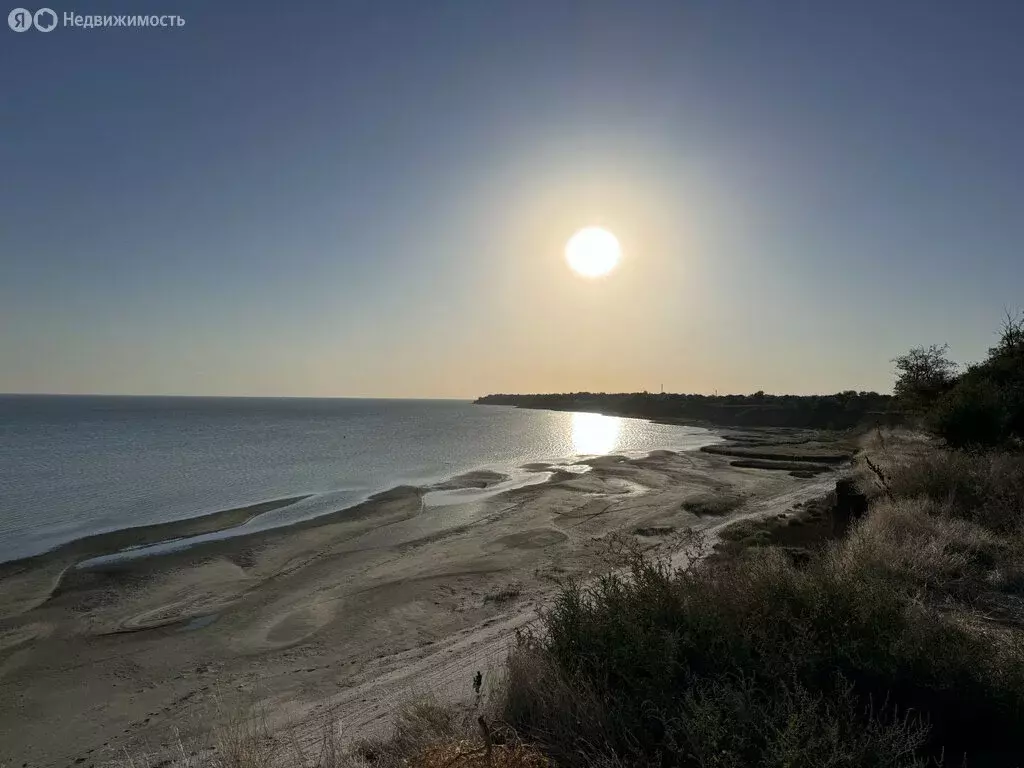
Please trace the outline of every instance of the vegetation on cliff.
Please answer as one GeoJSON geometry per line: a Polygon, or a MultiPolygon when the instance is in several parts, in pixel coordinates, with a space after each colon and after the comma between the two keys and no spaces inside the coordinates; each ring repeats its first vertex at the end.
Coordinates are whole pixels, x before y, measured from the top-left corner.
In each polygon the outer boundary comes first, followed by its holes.
{"type": "Polygon", "coordinates": [[[702,422],[732,426],[843,429],[867,422],[892,422],[899,419],[899,413],[893,409],[893,397],[877,393],[851,390],[830,395],[797,396],[764,394],[712,396],[696,394],[619,393],[615,394],[582,392],[550,394],[491,394],[479,398],[475,403],[487,405],[505,405],[556,410],[593,411],[614,415],[684,422],[702,422]]]}
{"type": "Polygon", "coordinates": [[[861,478],[875,482],[872,510],[841,539],[823,539],[795,560],[769,537],[748,536],[751,545],[734,556],[709,560],[682,571],[637,557],[626,575],[608,574],[593,585],[568,585],[533,636],[523,638],[511,660],[502,718],[561,765],[786,766],[1015,766],[1024,751],[1024,473],[1024,456],[951,454],[926,443],[895,444],[891,436],[869,450],[875,470],[861,478]]]}

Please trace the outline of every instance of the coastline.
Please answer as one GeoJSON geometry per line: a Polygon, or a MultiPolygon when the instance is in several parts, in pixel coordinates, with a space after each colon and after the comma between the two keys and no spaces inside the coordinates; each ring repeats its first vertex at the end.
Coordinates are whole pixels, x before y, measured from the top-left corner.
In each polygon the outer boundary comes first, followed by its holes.
{"type": "Polygon", "coordinates": [[[36,554],[0,561],[0,578],[11,570],[19,570],[29,564],[55,558],[71,559],[95,556],[99,554],[119,552],[194,536],[237,528],[261,515],[309,498],[311,494],[304,494],[235,507],[183,519],[151,524],[118,528],[78,537],[36,554]]]}
{"type": "MultiPolygon", "coordinates": [[[[55,558],[78,562],[92,557],[115,556],[118,552],[149,548],[159,555],[164,544],[168,550],[211,539],[244,536],[278,527],[289,527],[324,517],[335,516],[360,507],[383,494],[405,486],[424,488],[425,492],[436,490],[469,490],[446,485],[455,480],[481,472],[498,472],[511,487],[544,481],[544,477],[535,477],[540,463],[558,466],[572,464],[591,454],[580,452],[575,456],[557,457],[549,456],[541,463],[534,457],[491,463],[462,461],[447,469],[425,474],[420,471],[393,473],[390,482],[362,482],[361,493],[349,488],[312,488],[301,485],[283,486],[276,489],[279,495],[268,496],[236,500],[226,496],[224,507],[214,508],[198,503],[194,513],[172,512],[170,518],[137,524],[127,521],[73,533],[66,539],[45,526],[35,529],[36,543],[26,543],[9,549],[0,556],[0,577],[27,564],[55,558]]],[[[704,440],[687,440],[684,436],[663,446],[675,450],[688,450],[704,440]]],[[[710,443],[720,441],[716,430],[698,426],[710,443]]],[[[650,419],[621,416],[617,418],[656,423],[650,419]]],[[[640,455],[642,451],[626,451],[628,455],[640,455]]],[[[697,425],[676,424],[669,426],[692,427],[697,425]]]]}
{"type": "MultiPolygon", "coordinates": [[[[767,514],[822,493],[835,478],[833,469],[812,478],[732,466],[730,457],[693,450],[685,452],[655,451],[643,457],[602,456],[585,460],[586,472],[553,471],[546,480],[463,502],[430,507],[423,503],[429,489],[400,486],[352,508],[279,528],[205,542],[187,549],[85,569],[69,569],[62,558],[39,559],[0,580],[0,688],[19,692],[0,704],[0,724],[20,765],[63,765],[84,757],[85,767],[167,739],[169,724],[218,718],[216,691],[274,702],[275,718],[300,725],[328,709],[339,718],[349,739],[385,727],[396,703],[422,689],[457,700],[471,695],[471,671],[481,670],[489,681],[502,662],[513,630],[525,626],[559,583],[603,570],[614,542],[625,537],[647,550],[672,555],[691,529],[712,531],[743,516],[767,514]],[[724,516],[702,515],[687,508],[696,497],[736,495],[741,506],[724,516]],[[70,734],[63,746],[51,745],[44,735],[58,723],[70,734]]],[[[487,490],[501,482],[495,474],[472,473],[448,482],[442,491],[487,490]]]]}

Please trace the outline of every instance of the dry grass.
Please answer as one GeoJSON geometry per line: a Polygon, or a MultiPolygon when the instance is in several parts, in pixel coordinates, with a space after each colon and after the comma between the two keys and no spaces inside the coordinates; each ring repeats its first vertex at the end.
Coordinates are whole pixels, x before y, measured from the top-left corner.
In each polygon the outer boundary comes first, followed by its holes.
{"type": "Polygon", "coordinates": [[[490,756],[479,753],[479,749],[466,742],[461,743],[444,745],[428,749],[424,754],[412,758],[407,764],[411,768],[450,768],[454,766],[488,766],[488,768],[543,768],[551,764],[537,749],[518,745],[512,747],[496,746],[490,756]]]}
{"type": "Polygon", "coordinates": [[[432,699],[424,698],[407,703],[396,715],[393,730],[386,738],[364,741],[354,744],[349,757],[353,765],[372,765],[379,768],[398,768],[409,765],[412,760],[431,751],[464,742],[474,736],[474,731],[454,710],[442,706],[432,699]]]}
{"type": "Polygon", "coordinates": [[[888,483],[893,496],[906,498],[923,497],[941,505],[942,513],[975,522],[994,531],[1005,534],[1024,534],[1024,455],[1001,453],[969,453],[954,451],[936,451],[911,462],[896,464],[888,474],[888,483]]]}
{"type": "Polygon", "coordinates": [[[190,728],[197,735],[185,736],[176,728],[173,733],[170,749],[157,752],[140,749],[130,752],[125,748],[120,758],[110,764],[119,768],[154,768],[170,766],[174,768],[271,768],[279,764],[288,755],[288,764],[299,768],[312,768],[316,766],[334,768],[339,763],[311,762],[297,758],[305,758],[305,753],[291,754],[292,750],[279,736],[271,732],[266,711],[261,705],[217,698],[214,718],[220,724],[216,729],[205,731],[198,727],[190,728]]]}
{"type": "Polygon", "coordinates": [[[1018,538],[1001,536],[973,521],[950,516],[944,506],[925,498],[878,502],[866,520],[854,529],[846,545],[837,554],[849,568],[868,568],[893,580],[898,587],[924,590],[936,596],[949,596],[964,600],[976,600],[991,590],[1013,591],[1019,588],[1024,551],[1018,538]]]}
{"type": "MultiPolygon", "coordinates": [[[[158,754],[141,751],[125,754],[111,765],[118,768],[364,768],[371,765],[377,768],[403,768],[414,765],[433,766],[433,756],[466,745],[472,732],[451,709],[442,707],[429,699],[411,701],[397,714],[392,733],[385,739],[345,744],[336,722],[330,716],[315,722],[311,737],[295,728],[270,729],[265,710],[259,706],[240,707],[228,712],[221,705],[218,719],[220,725],[198,739],[187,741],[176,732],[172,751],[158,754]]],[[[504,762],[499,765],[535,766],[539,763],[504,762]]]]}
{"type": "Polygon", "coordinates": [[[311,741],[301,739],[294,729],[288,733],[287,748],[283,760],[278,760],[277,764],[284,763],[293,768],[347,768],[353,764],[351,756],[342,744],[340,731],[336,722],[328,715],[321,719],[315,732],[316,736],[311,741]]]}

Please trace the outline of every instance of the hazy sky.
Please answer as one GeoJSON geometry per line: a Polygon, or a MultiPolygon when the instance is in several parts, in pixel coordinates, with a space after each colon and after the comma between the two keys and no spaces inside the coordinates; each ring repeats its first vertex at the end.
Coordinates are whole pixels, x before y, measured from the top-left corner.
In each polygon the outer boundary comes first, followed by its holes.
{"type": "MultiPolygon", "coordinates": [[[[16,34],[0,27],[0,391],[464,397],[495,391],[629,390],[824,392],[891,387],[891,358],[913,344],[948,341],[959,360],[982,357],[1005,308],[1024,305],[1024,3],[1017,0],[558,2],[242,2],[174,2],[153,11],[183,15],[182,29],[64,29],[16,34]],[[562,248],[573,231],[595,223],[618,235],[626,257],[610,278],[588,282],[566,269],[562,248]]],[[[51,6],[59,13],[136,13],[153,3],[84,1],[51,6]]]]}

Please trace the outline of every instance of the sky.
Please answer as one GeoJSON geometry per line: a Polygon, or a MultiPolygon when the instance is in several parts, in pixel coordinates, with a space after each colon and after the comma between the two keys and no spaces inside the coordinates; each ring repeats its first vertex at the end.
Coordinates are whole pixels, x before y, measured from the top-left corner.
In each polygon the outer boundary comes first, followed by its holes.
{"type": "Polygon", "coordinates": [[[883,0],[848,2],[710,0],[461,2],[368,0],[315,3],[80,0],[51,8],[83,14],[167,13],[184,17],[184,27],[0,31],[0,392],[472,398],[490,392],[624,391],[829,393],[846,389],[891,391],[893,357],[918,344],[947,342],[958,361],[982,359],[1004,312],[1024,305],[1024,7],[1018,0],[883,0]],[[605,279],[585,280],[566,267],[563,247],[573,232],[590,225],[606,227],[622,242],[623,260],[605,279]]]}

